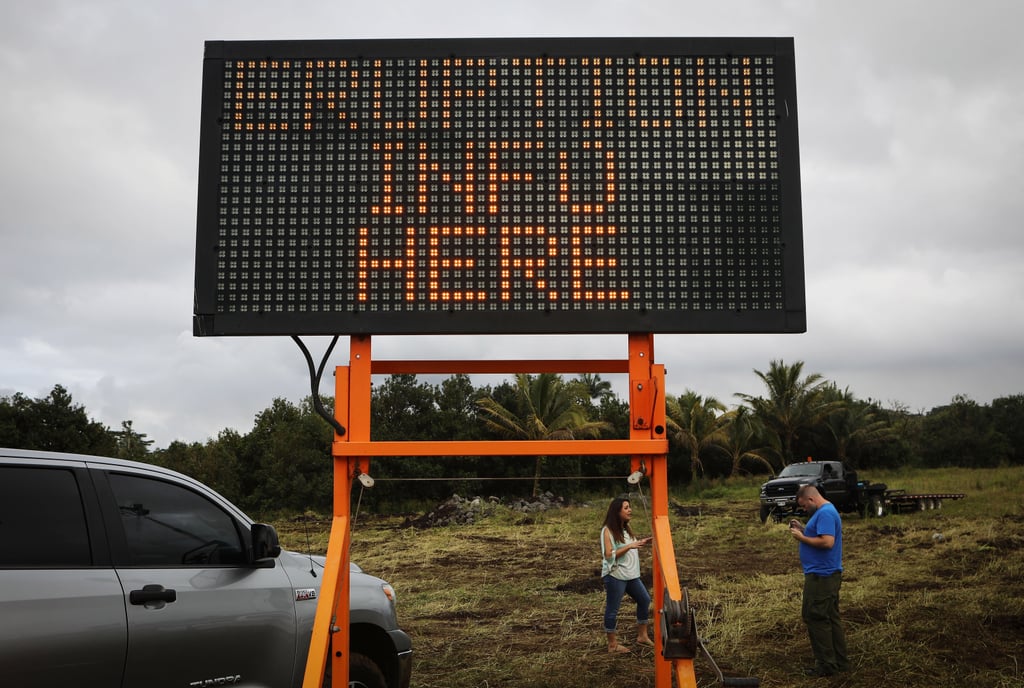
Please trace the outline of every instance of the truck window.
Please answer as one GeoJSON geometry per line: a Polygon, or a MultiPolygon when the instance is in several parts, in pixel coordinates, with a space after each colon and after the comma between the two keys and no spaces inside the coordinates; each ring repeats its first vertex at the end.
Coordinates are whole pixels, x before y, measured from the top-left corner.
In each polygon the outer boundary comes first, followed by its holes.
{"type": "Polygon", "coordinates": [[[76,477],[72,471],[58,468],[2,466],[0,472],[0,568],[53,568],[86,567],[92,564],[89,538],[83,505],[76,477]]]}
{"type": "Polygon", "coordinates": [[[777,478],[806,477],[818,477],[821,473],[820,465],[808,463],[797,463],[788,465],[778,474],[777,478]]]}
{"type": "Polygon", "coordinates": [[[238,525],[230,515],[205,497],[184,487],[167,482],[134,475],[110,473],[109,482],[118,506],[127,546],[128,561],[118,561],[122,565],[149,567],[204,567],[242,564],[246,560],[238,525]]]}

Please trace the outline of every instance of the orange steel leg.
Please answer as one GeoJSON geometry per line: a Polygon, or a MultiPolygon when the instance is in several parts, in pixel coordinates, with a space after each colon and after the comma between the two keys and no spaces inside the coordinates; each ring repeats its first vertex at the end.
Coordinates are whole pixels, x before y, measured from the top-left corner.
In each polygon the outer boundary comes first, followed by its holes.
{"type": "Polygon", "coordinates": [[[368,442],[370,433],[371,363],[370,337],[352,337],[350,341],[350,366],[335,368],[335,417],[346,430],[344,437],[335,434],[333,449],[334,476],[333,515],[325,568],[302,688],[321,688],[330,649],[331,686],[347,686],[349,682],[350,577],[348,573],[350,564],[351,522],[351,496],[353,481],[358,474],[368,472],[369,462],[367,458],[347,456],[342,445],[352,441],[368,442]]]}
{"type": "MultiPolygon", "coordinates": [[[[334,456],[336,471],[343,470],[345,474],[341,480],[335,480],[336,487],[341,483],[342,491],[334,494],[335,514],[344,513],[346,530],[349,534],[351,499],[353,481],[359,473],[369,473],[369,460],[364,457],[343,456],[338,445],[347,442],[370,442],[370,414],[372,390],[371,361],[371,340],[369,336],[351,336],[350,341],[350,359],[346,392],[348,396],[346,433],[344,437],[336,438],[334,456]]],[[[350,614],[350,534],[344,541],[339,570],[344,581],[342,594],[336,600],[334,625],[336,629],[332,657],[332,687],[345,687],[349,686],[350,614]]]]}
{"type": "MultiPolygon", "coordinates": [[[[669,500],[667,474],[667,453],[651,454],[631,456],[631,471],[644,470],[651,488],[651,528],[654,539],[653,576],[653,598],[655,609],[652,621],[655,644],[655,688],[673,688],[672,678],[675,673],[677,688],[697,688],[692,659],[665,660],[662,655],[663,645],[660,628],[666,589],[672,599],[681,599],[682,594],[679,582],[668,516],[669,500]]],[[[654,334],[631,334],[629,338],[630,440],[664,439],[666,435],[664,367],[654,363],[654,334]]]]}

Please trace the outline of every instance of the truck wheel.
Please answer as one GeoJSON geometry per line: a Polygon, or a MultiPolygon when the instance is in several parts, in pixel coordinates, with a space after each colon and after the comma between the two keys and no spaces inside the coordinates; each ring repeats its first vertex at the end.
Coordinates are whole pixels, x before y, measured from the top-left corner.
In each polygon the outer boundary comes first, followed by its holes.
{"type": "Polygon", "coordinates": [[[387,688],[386,680],[383,674],[376,664],[370,658],[354,652],[351,656],[349,668],[349,688],[387,688]]]}
{"type": "MultiPolygon", "coordinates": [[[[358,653],[352,653],[349,666],[349,688],[387,688],[386,680],[381,670],[369,657],[358,653]]],[[[324,677],[323,688],[331,688],[332,684],[330,657],[328,659],[324,677]]]]}
{"type": "Polygon", "coordinates": [[[769,506],[761,505],[760,510],[759,517],[762,524],[766,523],[769,516],[771,514],[772,508],[769,506]]]}
{"type": "Polygon", "coordinates": [[[870,516],[880,518],[885,515],[885,506],[883,500],[878,496],[872,496],[870,502],[870,516]]]}

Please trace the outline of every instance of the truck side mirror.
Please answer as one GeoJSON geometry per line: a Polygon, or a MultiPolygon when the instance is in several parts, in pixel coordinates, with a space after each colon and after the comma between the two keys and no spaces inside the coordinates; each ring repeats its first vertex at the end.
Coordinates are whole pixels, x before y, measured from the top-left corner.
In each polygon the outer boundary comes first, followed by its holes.
{"type": "Polygon", "coordinates": [[[256,523],[251,527],[253,562],[257,566],[270,568],[274,566],[274,560],[281,554],[281,549],[278,536],[274,527],[268,524],[256,523]]]}

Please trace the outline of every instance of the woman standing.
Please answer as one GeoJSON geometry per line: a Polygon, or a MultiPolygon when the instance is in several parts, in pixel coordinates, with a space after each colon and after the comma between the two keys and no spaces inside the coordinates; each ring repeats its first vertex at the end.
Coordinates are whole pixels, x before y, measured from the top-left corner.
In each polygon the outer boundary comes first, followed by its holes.
{"type": "Polygon", "coordinates": [[[648,544],[652,538],[636,539],[630,527],[632,511],[629,499],[615,498],[610,503],[601,533],[602,565],[602,576],[606,591],[606,602],[604,614],[604,630],[607,634],[608,651],[612,653],[627,653],[629,649],[618,643],[616,629],[618,610],[624,595],[628,594],[636,602],[637,634],[637,644],[653,646],[653,642],[648,635],[650,596],[640,577],[640,566],[638,549],[648,544]]]}

